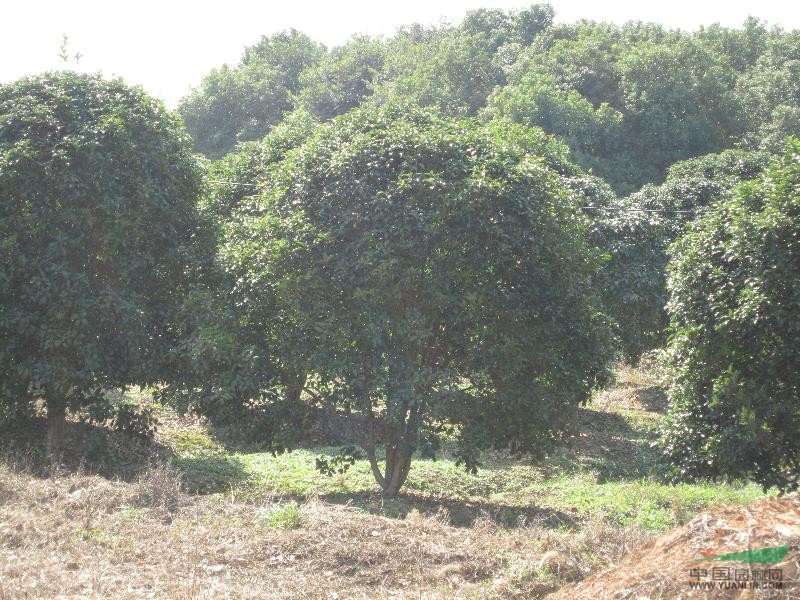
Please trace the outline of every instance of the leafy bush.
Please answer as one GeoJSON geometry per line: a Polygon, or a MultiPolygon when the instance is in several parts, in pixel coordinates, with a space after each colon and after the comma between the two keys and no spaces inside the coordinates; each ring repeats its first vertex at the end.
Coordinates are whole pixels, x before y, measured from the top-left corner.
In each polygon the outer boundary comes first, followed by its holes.
{"type": "Polygon", "coordinates": [[[63,439],[65,409],[90,405],[108,389],[150,384],[163,378],[164,357],[176,339],[170,324],[182,301],[181,292],[194,259],[194,243],[198,228],[196,203],[200,190],[200,172],[179,119],[140,89],[95,77],[66,72],[47,74],[0,86],[0,340],[0,405],[30,404],[37,396],[46,400],[50,428],[48,438],[50,450],[58,451],[63,439]]]}
{"type": "Polygon", "coordinates": [[[733,196],[714,205],[671,249],[668,310],[672,335],[669,345],[671,386],[669,423],[663,433],[663,448],[676,476],[699,477],[753,478],[764,486],[785,490],[798,489],[800,468],[800,399],[797,376],[800,365],[800,329],[797,325],[800,301],[797,285],[800,263],[800,140],[789,140],[784,157],[772,164],[762,178],[739,186],[733,196]]]}
{"type": "Polygon", "coordinates": [[[351,441],[365,449],[385,495],[395,495],[407,476],[412,453],[419,447],[422,431],[457,423],[465,465],[473,468],[479,449],[492,446],[537,453],[559,438],[570,423],[571,409],[607,376],[610,337],[591,282],[601,258],[587,244],[587,223],[556,169],[562,162],[561,146],[540,131],[502,122],[483,127],[473,121],[451,121],[431,112],[392,106],[379,109],[357,109],[320,127],[304,145],[287,154],[259,205],[235,215],[228,227],[220,259],[237,281],[234,298],[276,311],[262,330],[261,352],[279,350],[280,364],[298,373],[313,373],[320,391],[315,400],[329,408],[328,417],[356,424],[351,441]],[[385,472],[381,473],[374,451],[379,444],[386,449],[385,472]]]}
{"type": "Polygon", "coordinates": [[[201,213],[212,234],[208,236],[206,258],[176,317],[179,342],[170,355],[168,382],[158,390],[158,399],[183,412],[195,412],[207,416],[227,443],[280,451],[288,447],[306,425],[307,415],[305,410],[284,400],[283,393],[293,397],[299,395],[304,382],[281,361],[281,337],[268,337],[276,329],[271,325],[280,313],[272,302],[254,302],[246,296],[236,296],[235,291],[243,282],[216,257],[216,236],[234,216],[261,212],[258,201],[260,190],[287,152],[302,144],[318,126],[317,118],[300,109],[290,114],[261,141],[246,143],[208,167],[208,192],[201,201],[201,213]]]}
{"type": "Polygon", "coordinates": [[[598,283],[603,291],[605,304],[609,314],[617,323],[622,353],[627,360],[634,361],[643,353],[664,343],[667,318],[665,307],[668,296],[666,286],[667,251],[670,244],[681,235],[688,223],[703,213],[712,202],[729,194],[741,181],[757,177],[768,163],[768,156],[761,153],[730,150],[676,163],[669,170],[667,180],[661,185],[648,185],[630,197],[592,203],[608,209],[595,211],[592,232],[595,243],[607,251],[611,257],[598,274],[598,283]]]}

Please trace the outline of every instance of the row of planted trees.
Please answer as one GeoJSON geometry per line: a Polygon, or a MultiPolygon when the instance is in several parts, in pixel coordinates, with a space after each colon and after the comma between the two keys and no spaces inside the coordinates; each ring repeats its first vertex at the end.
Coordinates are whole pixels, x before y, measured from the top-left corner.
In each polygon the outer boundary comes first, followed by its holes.
{"type": "Polygon", "coordinates": [[[297,111],[263,138],[206,167],[190,152],[191,141],[175,116],[143,92],[118,82],[60,72],[0,86],[0,413],[7,421],[30,412],[37,399],[46,404],[49,450],[60,451],[65,411],[101,405],[108,390],[133,385],[154,386],[160,397],[176,406],[257,430],[264,443],[279,451],[297,445],[312,419],[325,420],[363,450],[385,495],[396,495],[408,475],[412,456],[446,430],[455,435],[462,464],[474,470],[481,450],[492,447],[536,455],[545,452],[569,430],[575,408],[609,378],[609,365],[621,352],[634,355],[663,341],[663,303],[668,294],[673,335],[670,341],[673,410],[663,442],[677,472],[689,476],[742,476],[787,489],[797,485],[800,414],[796,381],[798,329],[790,317],[798,307],[800,146],[794,141],[770,167],[762,155],[728,153],[674,166],[674,179],[640,191],[661,213],[635,212],[602,181],[574,166],[568,148],[542,131],[500,119],[478,122],[396,103],[358,108],[326,123],[297,111]],[[666,256],[669,243],[683,233],[673,210],[704,212],[666,256]]]}

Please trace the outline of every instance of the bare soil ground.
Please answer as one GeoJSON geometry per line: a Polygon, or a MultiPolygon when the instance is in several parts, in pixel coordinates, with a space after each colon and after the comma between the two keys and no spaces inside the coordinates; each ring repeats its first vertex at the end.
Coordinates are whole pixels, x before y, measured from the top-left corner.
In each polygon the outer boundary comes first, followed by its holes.
{"type": "Polygon", "coordinates": [[[618,565],[598,572],[578,584],[563,588],[551,597],[579,600],[622,599],[741,598],[800,598],[800,497],[796,495],[779,499],[771,498],[749,506],[717,507],[696,517],[688,524],[650,542],[624,558],[618,565]],[[791,549],[776,563],[750,563],[734,560],[702,560],[707,555],[718,555],[787,546],[791,549]],[[706,584],[702,590],[700,582],[706,584]]]}

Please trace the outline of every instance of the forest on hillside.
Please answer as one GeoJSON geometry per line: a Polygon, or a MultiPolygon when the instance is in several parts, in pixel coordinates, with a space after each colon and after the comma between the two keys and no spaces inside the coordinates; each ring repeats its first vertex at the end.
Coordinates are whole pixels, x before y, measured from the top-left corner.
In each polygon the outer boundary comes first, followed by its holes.
{"type": "Polygon", "coordinates": [[[172,114],[138,87],[68,72],[31,77],[0,87],[0,249],[4,252],[0,277],[0,414],[6,422],[45,413],[49,453],[61,451],[67,415],[147,435],[151,416],[110,400],[109,391],[144,385],[163,404],[241,428],[276,453],[296,447],[317,420],[348,433],[340,455],[317,461],[322,473],[343,472],[357,460],[368,459],[376,482],[390,498],[402,489],[415,453],[435,454],[445,438],[453,441],[458,462],[474,473],[486,449],[506,449],[516,455],[543,456],[558,446],[575,422],[575,409],[611,380],[611,364],[658,350],[668,382],[671,409],[660,442],[671,478],[745,477],[784,490],[798,487],[800,396],[794,375],[800,356],[794,316],[798,307],[798,161],[800,125],[800,35],[750,18],[737,29],[711,25],[690,33],[647,23],[555,23],[553,6],[542,4],[515,11],[476,9],[455,25],[400,27],[390,39],[359,35],[330,50],[295,29],[272,34],[245,48],[239,64],[212,69],[172,114]]]}
{"type": "Polygon", "coordinates": [[[736,29],[712,25],[691,33],[634,21],[623,26],[592,21],[556,25],[551,5],[535,5],[519,12],[485,9],[469,12],[457,26],[404,26],[390,39],[356,35],[347,44],[328,49],[294,29],[265,37],[245,49],[239,64],[213,69],[178,108],[201,153],[218,160],[242,142],[261,139],[281,122],[326,121],[362,105],[376,106],[399,102],[434,108],[453,118],[475,117],[482,121],[504,118],[548,132],[567,144],[577,165],[608,182],[619,195],[627,195],[647,184],[662,184],[670,166],[680,161],[733,149],[781,153],[785,136],[798,132],[798,32],[784,31],[752,17],[736,29]]]}
{"type": "Polygon", "coordinates": [[[557,23],[552,5],[537,4],[521,10],[475,9],[456,24],[401,26],[392,37],[357,36],[328,49],[296,29],[269,34],[245,48],[239,63],[211,69],[174,111],[139,86],[64,69],[0,84],[0,597],[416,598],[671,597],[717,588],[722,568],[750,590],[791,593],[799,584],[800,354],[800,35],[750,17],[738,28],[710,25],[689,33],[650,23],[557,23]]]}

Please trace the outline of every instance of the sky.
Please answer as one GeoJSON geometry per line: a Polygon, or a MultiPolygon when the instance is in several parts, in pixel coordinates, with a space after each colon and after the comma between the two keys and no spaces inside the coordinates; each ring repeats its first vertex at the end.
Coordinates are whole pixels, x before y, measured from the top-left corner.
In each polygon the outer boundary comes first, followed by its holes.
{"type": "MultiPolygon", "coordinates": [[[[261,36],[292,27],[329,46],[341,44],[354,34],[392,35],[398,26],[414,23],[431,24],[460,21],[466,11],[478,8],[519,9],[536,2],[507,0],[352,0],[326,1],[294,0],[249,2],[241,0],[207,1],[142,0],[131,2],[84,0],[5,0],[0,30],[0,82],[9,82],[23,76],[66,66],[58,57],[63,34],[67,33],[69,54],[81,53],[82,57],[77,65],[72,57],[67,66],[77,70],[123,77],[128,83],[138,84],[173,107],[214,67],[237,63],[245,46],[256,43],[261,36]]],[[[672,0],[668,2],[607,0],[551,0],[558,23],[583,19],[621,23],[631,20],[658,22],[672,28],[693,30],[716,22],[726,26],[739,26],[750,15],[787,29],[800,29],[800,2],[793,0],[672,0]]]]}

